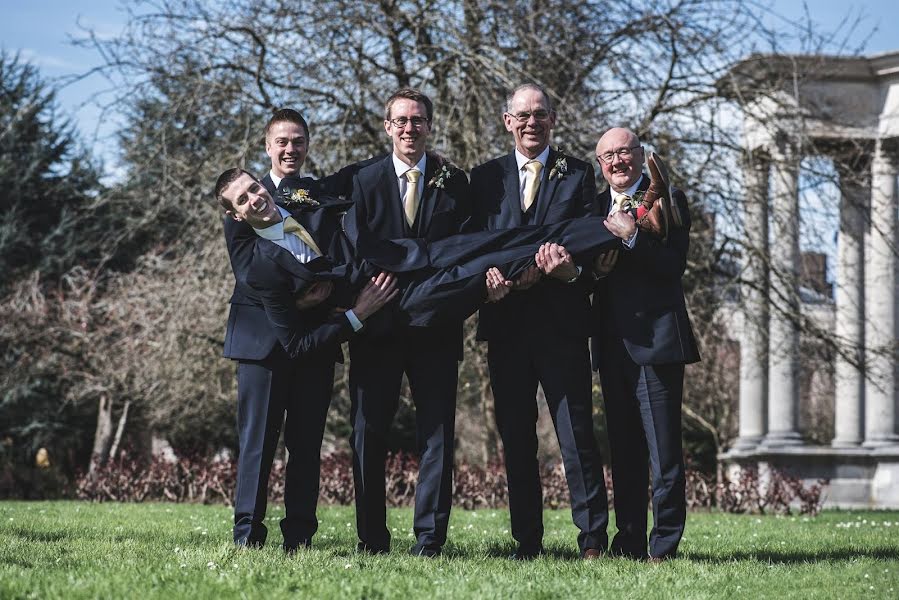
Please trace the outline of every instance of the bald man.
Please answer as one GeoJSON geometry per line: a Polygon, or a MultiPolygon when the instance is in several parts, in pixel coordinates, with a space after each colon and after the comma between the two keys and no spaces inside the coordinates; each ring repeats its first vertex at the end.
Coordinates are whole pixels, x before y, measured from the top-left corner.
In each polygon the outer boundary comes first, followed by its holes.
{"type": "MultiPolygon", "coordinates": [[[[596,333],[592,339],[593,368],[599,372],[609,434],[617,531],[609,552],[631,558],[658,561],[674,557],[684,530],[686,515],[685,478],[681,437],[681,405],[685,364],[700,360],[687,312],[681,280],[686,267],[690,224],[688,211],[682,211],[683,223],[668,230],[665,237],[637,227],[628,206],[634,206],[634,196],[649,189],[650,179],[642,171],[645,156],[639,138],[630,130],[614,127],[598,140],[595,156],[609,187],[597,196],[594,213],[605,217],[608,230],[629,242],[614,250],[618,259],[598,281],[594,290],[592,310],[596,333]],[[647,472],[651,472],[653,524],[647,551],[647,472]]],[[[686,199],[680,190],[670,191],[675,206],[686,207],[686,199]]]]}

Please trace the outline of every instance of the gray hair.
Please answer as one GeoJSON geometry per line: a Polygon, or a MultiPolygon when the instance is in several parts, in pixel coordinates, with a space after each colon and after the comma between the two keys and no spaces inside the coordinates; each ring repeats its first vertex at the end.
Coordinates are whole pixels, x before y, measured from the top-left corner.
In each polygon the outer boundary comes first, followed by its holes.
{"type": "Polygon", "coordinates": [[[518,92],[525,90],[531,90],[539,92],[543,95],[546,101],[547,108],[550,112],[554,112],[551,98],[543,87],[535,83],[525,83],[515,88],[506,98],[506,105],[505,112],[511,112],[512,104],[514,98],[518,92]]]}

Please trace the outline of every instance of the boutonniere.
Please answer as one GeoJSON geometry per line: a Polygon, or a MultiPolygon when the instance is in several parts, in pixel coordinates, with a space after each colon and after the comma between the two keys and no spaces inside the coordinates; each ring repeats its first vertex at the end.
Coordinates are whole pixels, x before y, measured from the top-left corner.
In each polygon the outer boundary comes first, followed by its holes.
{"type": "Polygon", "coordinates": [[[434,157],[437,161],[438,169],[434,176],[428,183],[428,187],[444,189],[448,180],[452,178],[459,169],[459,168],[447,160],[443,157],[435,154],[434,157]]]}
{"type": "Polygon", "coordinates": [[[637,210],[642,204],[643,199],[645,195],[645,191],[639,190],[641,191],[636,191],[632,197],[622,203],[621,210],[626,211],[637,210]]]}
{"type": "Polygon", "coordinates": [[[315,207],[321,205],[318,201],[312,198],[308,190],[303,188],[292,189],[288,187],[286,187],[281,190],[282,201],[285,206],[304,206],[315,207]]]}
{"type": "Polygon", "coordinates": [[[548,179],[551,181],[557,178],[561,179],[565,175],[568,173],[568,169],[567,158],[561,148],[556,148],[557,156],[554,164],[549,173],[548,179]]]}

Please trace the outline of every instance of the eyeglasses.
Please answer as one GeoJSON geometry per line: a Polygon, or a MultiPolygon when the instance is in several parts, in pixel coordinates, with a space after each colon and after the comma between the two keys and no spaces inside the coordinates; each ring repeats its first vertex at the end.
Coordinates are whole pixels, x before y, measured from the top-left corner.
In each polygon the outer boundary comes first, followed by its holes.
{"type": "Polygon", "coordinates": [[[539,109],[532,112],[507,113],[519,122],[522,123],[526,123],[533,116],[536,121],[546,121],[551,115],[550,111],[539,109]]]}
{"type": "Polygon", "coordinates": [[[621,148],[614,151],[609,151],[596,156],[597,160],[606,164],[611,164],[617,154],[620,159],[625,160],[631,157],[634,151],[638,149],[642,149],[642,146],[638,145],[637,146],[621,148]]]}
{"type": "Polygon", "coordinates": [[[410,123],[414,129],[418,129],[430,121],[426,118],[416,116],[410,118],[404,117],[400,117],[388,120],[397,128],[402,129],[408,124],[410,123]]]}

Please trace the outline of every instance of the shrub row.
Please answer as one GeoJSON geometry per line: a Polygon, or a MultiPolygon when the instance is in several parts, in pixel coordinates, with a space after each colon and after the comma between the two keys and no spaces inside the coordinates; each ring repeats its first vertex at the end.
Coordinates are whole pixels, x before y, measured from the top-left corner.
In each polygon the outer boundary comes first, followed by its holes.
{"type": "MultiPolygon", "coordinates": [[[[157,458],[149,462],[140,462],[124,457],[97,468],[91,473],[80,476],[76,482],[76,497],[96,501],[163,501],[231,504],[236,478],[236,463],[230,460],[183,458],[173,462],[157,458]]],[[[744,469],[736,479],[717,482],[715,477],[688,469],[686,481],[688,508],[711,508],[740,513],[789,513],[797,508],[801,514],[815,514],[821,509],[823,481],[806,487],[801,480],[773,470],[762,479],[757,471],[744,469]]],[[[456,464],[454,476],[454,505],[468,509],[503,507],[507,505],[507,487],[504,467],[499,461],[486,466],[456,464]]],[[[347,453],[334,453],[322,457],[320,503],[346,505],[353,503],[352,459],[347,453]]],[[[385,481],[389,506],[411,506],[414,502],[418,462],[411,454],[399,453],[388,456],[385,481]]],[[[544,466],[541,471],[545,507],[554,508],[568,507],[569,497],[563,467],[559,464],[544,466]]],[[[283,502],[285,463],[275,460],[270,478],[269,497],[274,502],[283,502]]],[[[604,472],[610,505],[614,502],[610,472],[604,472]]]]}

